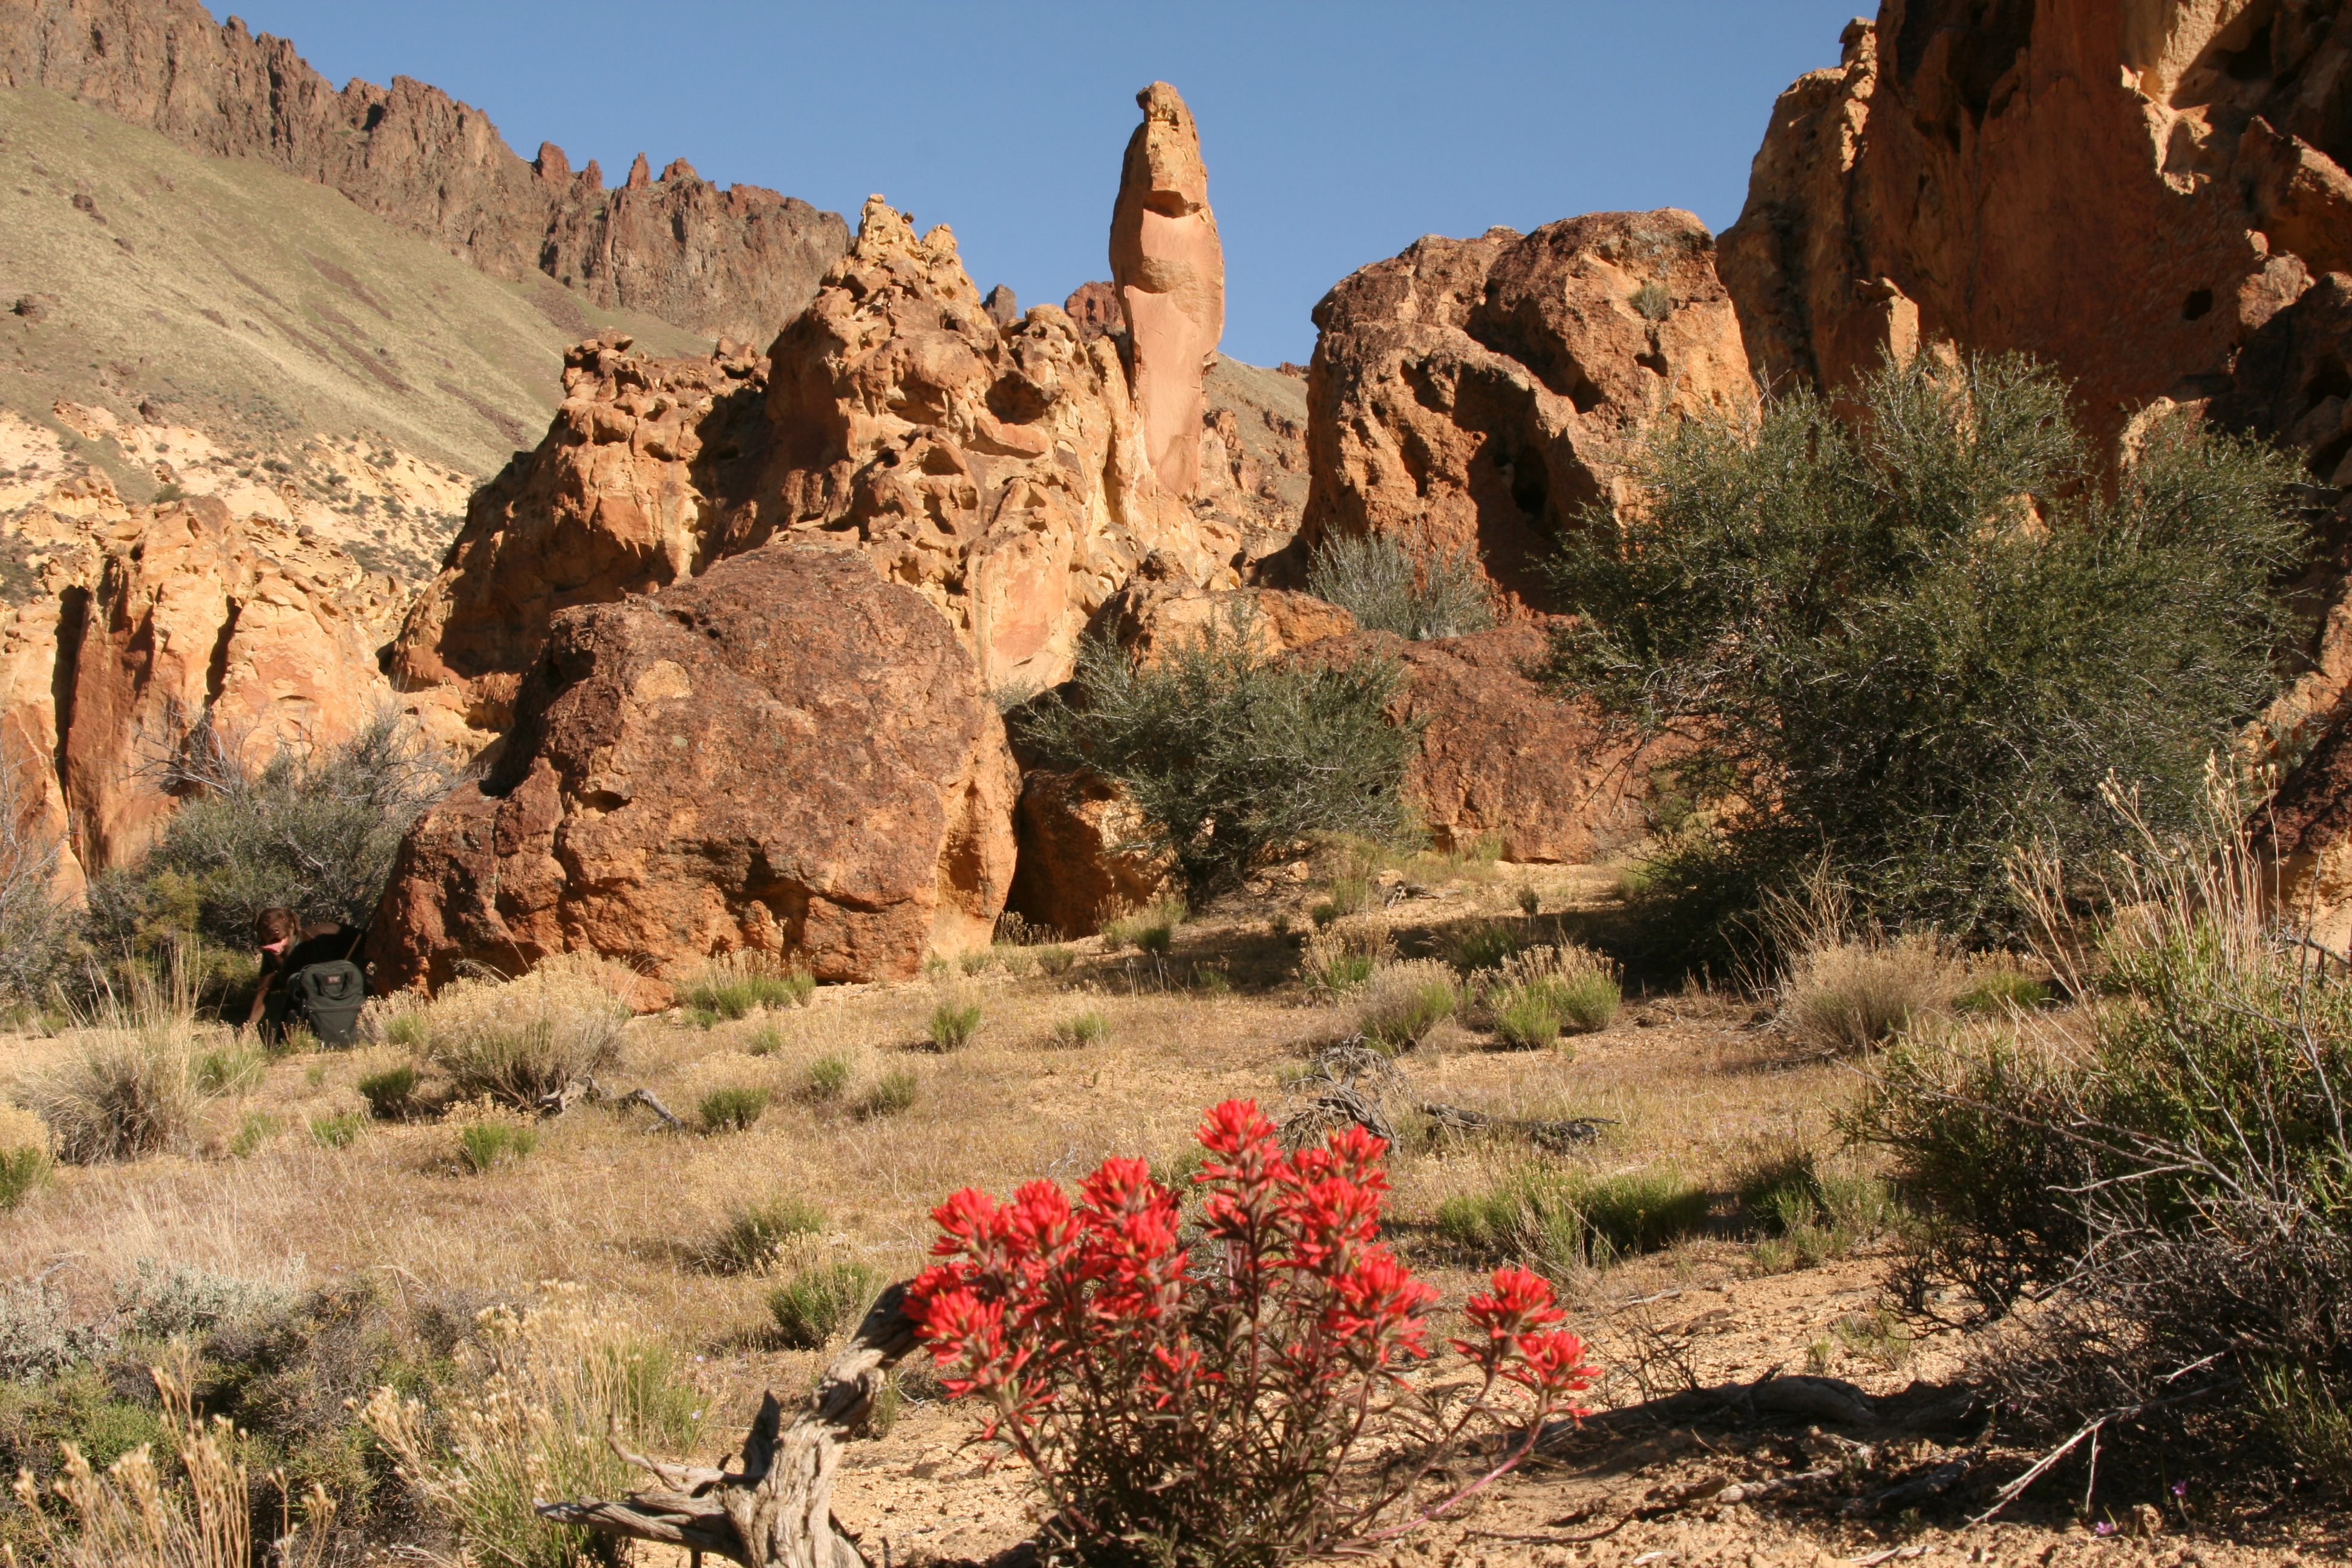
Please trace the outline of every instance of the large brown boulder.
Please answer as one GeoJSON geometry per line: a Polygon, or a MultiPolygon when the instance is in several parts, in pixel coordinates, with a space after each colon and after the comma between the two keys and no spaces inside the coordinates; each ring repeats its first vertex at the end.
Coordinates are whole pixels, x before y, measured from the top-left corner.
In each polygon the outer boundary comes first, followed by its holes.
{"type": "Polygon", "coordinates": [[[1407,790],[1438,849],[1465,850],[1490,842],[1506,860],[1581,864],[1597,861],[1641,838],[1649,827],[1650,771],[1664,752],[1641,750],[1608,731],[1590,704],[1554,696],[1528,673],[1548,650],[1547,630],[1528,621],[1466,636],[1411,643],[1388,633],[1365,632],[1311,644],[1297,657],[1320,661],[1392,657],[1403,667],[1404,683],[1390,712],[1394,721],[1423,723],[1422,745],[1408,772],[1407,790]]]}
{"type": "Polygon", "coordinates": [[[560,612],[492,777],[463,788],[419,823],[403,847],[370,941],[387,984],[443,982],[467,959],[510,969],[556,952],[589,950],[675,977],[715,953],[746,949],[802,958],[824,980],[904,979],[929,955],[987,942],[1012,876],[1016,777],[1001,723],[970,652],[919,592],[885,580],[860,552],[783,540],[729,559],[656,596],[560,612]]]}
{"type": "Polygon", "coordinates": [[[1066,938],[1096,934],[1106,917],[1120,910],[1149,905],[1170,886],[1170,868],[1161,858],[1129,847],[1143,837],[1147,826],[1117,784],[1090,772],[1042,769],[1024,777],[1016,821],[1018,856],[1007,907],[1034,925],[1050,928],[1066,938]]]}
{"type": "Polygon", "coordinates": [[[1476,239],[1423,238],[1397,257],[1351,273],[1315,308],[1319,334],[1308,377],[1310,489],[1301,542],[1310,547],[1333,535],[1389,534],[1417,556],[1476,550],[1507,606],[1541,599],[1540,562],[1588,504],[1613,497],[1625,437],[1662,416],[1742,410],[1755,399],[1738,321],[1715,269],[1714,239],[1692,214],[1670,210],[1590,215],[1547,226],[1528,235],[1497,228],[1476,239]]]}
{"type": "Polygon", "coordinates": [[[1036,306],[1008,329],[991,319],[945,226],[920,236],[878,196],[866,204],[856,245],[762,359],[655,360],[630,353],[625,338],[583,343],[569,359],[566,398],[545,441],[478,496],[445,569],[422,597],[394,649],[393,674],[404,689],[440,689],[484,738],[504,727],[559,610],[676,584],[713,562],[784,536],[831,542],[866,554],[886,575],[929,599],[967,643],[989,687],[1048,685],[1066,678],[1086,621],[1150,552],[1162,552],[1196,584],[1234,584],[1239,530],[1193,510],[1155,481],[1145,454],[1126,372],[1111,342],[1085,340],[1058,307],[1036,306]]]}

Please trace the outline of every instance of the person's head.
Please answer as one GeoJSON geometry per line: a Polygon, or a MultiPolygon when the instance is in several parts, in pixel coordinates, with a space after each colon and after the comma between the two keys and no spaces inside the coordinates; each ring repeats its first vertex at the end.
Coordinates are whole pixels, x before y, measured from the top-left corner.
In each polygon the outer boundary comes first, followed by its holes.
{"type": "Polygon", "coordinates": [[[266,948],[287,941],[295,934],[299,923],[293,910],[284,908],[271,908],[261,911],[254,918],[257,945],[266,948]]]}

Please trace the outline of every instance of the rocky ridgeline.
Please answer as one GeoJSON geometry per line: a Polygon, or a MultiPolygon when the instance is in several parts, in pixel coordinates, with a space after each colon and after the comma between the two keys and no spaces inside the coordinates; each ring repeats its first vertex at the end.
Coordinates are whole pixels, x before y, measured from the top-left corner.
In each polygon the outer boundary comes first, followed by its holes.
{"type": "Polygon", "coordinates": [[[597,163],[574,173],[562,149],[544,143],[531,163],[513,153],[484,114],[421,82],[395,77],[389,89],[354,79],[338,92],[282,38],[253,35],[236,18],[218,25],[196,0],[7,0],[0,5],[0,86],[46,88],[214,156],[257,159],[341,192],[362,208],[442,245],[495,277],[526,280],[542,272],[604,306],[638,310],[703,332],[761,339],[806,302],[825,268],[847,247],[847,228],[839,216],[754,185],[718,188],[679,159],[653,178],[642,154],[620,187],[607,189],[597,163]]]}

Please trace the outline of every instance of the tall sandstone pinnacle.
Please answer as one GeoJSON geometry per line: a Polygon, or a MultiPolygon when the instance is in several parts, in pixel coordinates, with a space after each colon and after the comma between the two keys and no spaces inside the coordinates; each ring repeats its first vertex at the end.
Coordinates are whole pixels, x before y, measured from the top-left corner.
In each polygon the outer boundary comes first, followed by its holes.
{"type": "Polygon", "coordinates": [[[1165,490],[1179,497],[1192,493],[1199,479],[1204,377],[1223,330],[1224,288],[1222,246],[1208,194],[1196,123],[1180,94],[1168,83],[1155,81],[1137,95],[1145,117],[1128,144],[1111,227],[1109,259],[1130,341],[1135,401],[1153,472],[1165,490]]]}

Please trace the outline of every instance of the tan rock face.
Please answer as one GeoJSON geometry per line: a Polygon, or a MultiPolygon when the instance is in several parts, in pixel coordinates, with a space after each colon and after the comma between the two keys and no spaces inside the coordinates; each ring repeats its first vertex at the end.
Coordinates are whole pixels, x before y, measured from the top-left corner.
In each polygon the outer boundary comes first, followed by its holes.
{"type": "Polygon", "coordinates": [[[1145,118],[1129,143],[1111,226],[1110,263],[1130,342],[1135,400],[1150,463],[1162,487],[1178,496],[1192,493],[1199,478],[1202,378],[1223,326],[1223,272],[1222,250],[1193,119],[1174,87],[1156,81],[1137,96],[1145,118]]]}
{"type": "Polygon", "coordinates": [[[404,598],[390,578],[373,577],[340,553],[257,519],[235,520],[218,501],[200,497],[187,504],[121,517],[94,536],[100,556],[88,588],[68,590],[63,599],[70,626],[60,636],[68,656],[58,675],[71,703],[63,726],[62,782],[82,864],[92,870],[127,864],[142,851],[177,805],[152,774],[205,717],[251,768],[265,764],[279,745],[324,749],[345,740],[392,698],[374,655],[404,598]]]}
{"type": "Polygon", "coordinates": [[[372,951],[388,984],[440,983],[467,957],[511,967],[559,951],[593,950],[675,977],[712,954],[741,948],[802,956],[824,980],[901,979],[916,973],[928,954],[986,943],[1012,878],[1016,776],[999,719],[969,651],[919,593],[884,579],[857,553],[782,541],[732,558],[657,596],[562,612],[495,773],[462,789],[411,832],[371,934],[372,951]]]}
{"type": "Polygon", "coordinates": [[[989,686],[1051,684],[1066,678],[1086,621],[1150,552],[1165,552],[1195,584],[1232,585],[1243,541],[1233,524],[1196,515],[1152,478],[1121,362],[1108,341],[1086,342],[1058,308],[1036,307],[1007,330],[990,318],[944,226],[920,237],[878,197],[867,203],[856,247],[831,270],[816,298],[761,360],[651,361],[626,353],[625,342],[592,342],[572,352],[565,402],[542,446],[478,495],[447,565],[400,635],[392,669],[405,690],[440,685],[485,733],[503,727],[559,609],[662,587],[727,556],[788,535],[857,552],[937,606],[973,652],[989,686]]]}
{"type": "Polygon", "coordinates": [[[1666,754],[1660,747],[1642,752],[1607,736],[1590,705],[1555,698],[1523,672],[1547,651],[1547,635],[1539,625],[1519,623],[1459,637],[1410,643],[1386,633],[1362,633],[1310,645],[1298,658],[1335,661],[1384,654],[1402,662],[1407,681],[1391,712],[1398,722],[1424,721],[1422,747],[1406,782],[1438,848],[1466,850],[1491,837],[1506,860],[1588,864],[1638,840],[1647,831],[1651,771],[1666,754]]]}
{"type": "Polygon", "coordinates": [[[2248,5],[2237,0],[2053,0],[1997,6],[1979,0],[1888,0],[1876,22],[1849,26],[1842,66],[1801,79],[1777,103],[1740,221],[1722,237],[1723,265],[1760,379],[1837,386],[1924,337],[1989,351],[2024,350],[2053,362],[2076,384],[2079,405],[2101,436],[2114,439],[2133,410],[2199,376],[2227,376],[2234,351],[2341,256],[2342,154],[2352,150],[2335,103],[2347,47],[2318,7],[2248,5]]]}
{"type": "Polygon", "coordinates": [[[1744,407],[1755,395],[1738,321],[1714,268],[1714,240],[1692,214],[1667,209],[1643,214],[1591,214],[1522,235],[1500,228],[1476,239],[1424,238],[1398,257],[1350,274],[1316,307],[1318,340],[1308,379],[1310,487],[1302,541],[1309,546],[1333,535],[1391,534],[1416,553],[1475,549],[1507,605],[1539,594],[1538,563],[1584,506],[1610,495],[1625,431],[1667,415],[1744,407]]]}
{"type": "Polygon", "coordinates": [[[1348,636],[1358,629],[1354,616],[1343,608],[1300,592],[1257,588],[1209,591],[1159,575],[1150,562],[1106,605],[1097,620],[1097,628],[1145,665],[1156,664],[1172,647],[1198,638],[1213,626],[1221,635],[1237,622],[1249,629],[1255,648],[1268,656],[1286,653],[1328,637],[1348,636]]]}

